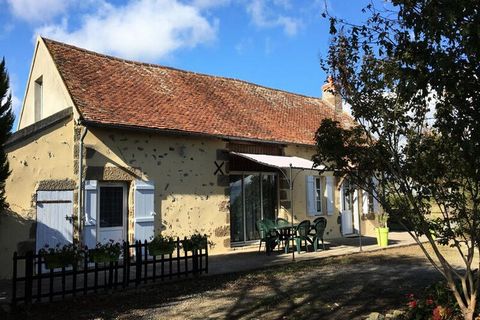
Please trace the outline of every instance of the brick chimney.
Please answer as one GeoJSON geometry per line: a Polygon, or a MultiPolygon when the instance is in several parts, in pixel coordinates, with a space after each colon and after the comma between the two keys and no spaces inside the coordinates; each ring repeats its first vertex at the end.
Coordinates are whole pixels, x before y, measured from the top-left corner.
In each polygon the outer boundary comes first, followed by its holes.
{"type": "Polygon", "coordinates": [[[330,76],[329,76],[326,83],[322,86],[322,100],[326,103],[330,105],[335,108],[336,113],[341,113],[342,111],[342,100],[340,95],[336,92],[336,88],[332,77],[330,76]]]}

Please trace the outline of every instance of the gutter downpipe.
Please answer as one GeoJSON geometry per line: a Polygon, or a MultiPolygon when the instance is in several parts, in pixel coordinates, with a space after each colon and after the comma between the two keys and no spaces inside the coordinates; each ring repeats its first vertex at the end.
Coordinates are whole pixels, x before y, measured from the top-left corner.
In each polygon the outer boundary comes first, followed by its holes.
{"type": "MultiPolygon", "coordinates": [[[[292,230],[294,230],[294,210],[293,191],[293,186],[294,180],[292,174],[292,165],[290,162],[289,169],[290,169],[289,172],[290,192],[291,210],[291,218],[292,230]]],[[[295,261],[295,249],[296,249],[294,241],[293,240],[292,247],[292,261],[295,261]]]]}
{"type": "MultiPolygon", "coordinates": [[[[79,144],[79,149],[78,178],[79,183],[78,184],[78,210],[77,215],[78,225],[79,239],[83,238],[82,237],[81,232],[81,226],[83,207],[83,141],[88,131],[88,127],[84,126],[80,137],[79,144]]],[[[81,124],[81,122],[78,123],[81,124]]]]}

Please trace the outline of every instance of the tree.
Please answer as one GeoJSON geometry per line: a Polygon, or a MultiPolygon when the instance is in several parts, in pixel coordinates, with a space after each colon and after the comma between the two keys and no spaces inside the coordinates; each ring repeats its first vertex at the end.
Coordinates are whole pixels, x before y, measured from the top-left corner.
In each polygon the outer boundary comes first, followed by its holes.
{"type": "Polygon", "coordinates": [[[480,273],[473,262],[474,255],[480,253],[480,31],[480,7],[477,0],[392,0],[380,10],[370,3],[363,11],[370,17],[364,23],[356,25],[327,14],[332,38],[327,57],[321,61],[323,68],[333,79],[336,91],[351,107],[356,124],[344,126],[333,120],[323,120],[316,134],[317,151],[313,161],[327,166],[327,170],[334,170],[374,196],[388,214],[407,229],[435,268],[442,274],[455,297],[465,319],[473,319],[478,296],[480,273]],[[465,270],[457,270],[451,264],[450,257],[442,254],[441,245],[449,245],[455,248],[465,265],[465,270]],[[422,234],[428,239],[427,245],[419,241],[422,234]],[[436,217],[431,212],[440,210],[440,216],[436,217]]]}
{"type": "Polygon", "coordinates": [[[0,66],[0,210],[5,210],[8,206],[5,200],[5,182],[10,174],[10,171],[7,156],[3,147],[3,146],[10,136],[14,120],[14,116],[12,110],[12,98],[9,89],[9,79],[5,64],[5,59],[2,59],[0,66]]]}

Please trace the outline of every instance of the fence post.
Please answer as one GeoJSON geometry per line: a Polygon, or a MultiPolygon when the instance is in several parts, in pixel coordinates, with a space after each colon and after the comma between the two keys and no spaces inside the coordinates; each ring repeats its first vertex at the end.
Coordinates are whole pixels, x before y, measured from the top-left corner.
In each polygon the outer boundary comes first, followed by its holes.
{"type": "Polygon", "coordinates": [[[13,257],[13,268],[12,295],[11,304],[12,302],[12,308],[15,309],[16,305],[17,285],[17,264],[18,262],[17,253],[15,250],[13,257]]]}
{"type": "Polygon", "coordinates": [[[122,278],[122,284],[124,289],[127,285],[128,287],[128,279],[127,275],[128,269],[129,260],[128,251],[129,250],[127,242],[124,241],[123,244],[123,266],[122,273],[123,271],[122,278]]]}
{"type": "Polygon", "coordinates": [[[208,275],[208,260],[209,258],[208,249],[209,245],[207,240],[207,244],[205,248],[205,271],[208,275]]]}
{"type": "Polygon", "coordinates": [[[26,254],[25,265],[25,303],[29,305],[32,301],[33,281],[33,267],[34,269],[33,252],[29,250],[26,254]]]}
{"type": "Polygon", "coordinates": [[[194,275],[197,276],[198,274],[198,257],[199,259],[198,250],[196,249],[194,249],[192,253],[192,262],[193,270],[192,270],[194,275]]]}
{"type": "Polygon", "coordinates": [[[135,248],[136,254],[135,258],[136,264],[136,276],[135,283],[137,287],[140,283],[142,274],[142,256],[141,243],[140,241],[136,241],[135,244],[135,248]]]}
{"type": "MultiPolygon", "coordinates": [[[[144,257],[144,276],[143,274],[144,279],[144,283],[147,283],[148,267],[148,255],[147,244],[147,240],[144,240],[143,246],[144,245],[143,249],[144,257]]],[[[142,247],[142,244],[141,245],[142,247]]]]}

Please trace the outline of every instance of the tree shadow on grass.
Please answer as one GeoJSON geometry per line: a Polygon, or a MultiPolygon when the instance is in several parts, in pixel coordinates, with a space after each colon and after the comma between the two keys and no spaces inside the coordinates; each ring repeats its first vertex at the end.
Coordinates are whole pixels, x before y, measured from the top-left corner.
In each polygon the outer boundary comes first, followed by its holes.
{"type": "Polygon", "coordinates": [[[417,293],[430,283],[439,279],[439,275],[420,257],[405,256],[399,255],[393,256],[386,254],[365,254],[292,263],[255,271],[203,277],[156,285],[109,294],[101,294],[78,298],[74,300],[37,305],[22,310],[11,318],[23,319],[29,317],[40,319],[90,319],[94,318],[109,319],[117,318],[128,319],[146,318],[151,319],[200,319],[211,318],[228,319],[251,318],[274,319],[354,319],[374,311],[381,311],[404,306],[405,294],[412,292],[417,293]]]}

